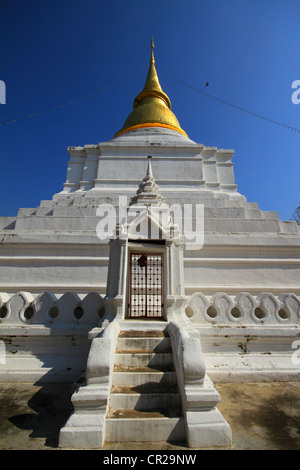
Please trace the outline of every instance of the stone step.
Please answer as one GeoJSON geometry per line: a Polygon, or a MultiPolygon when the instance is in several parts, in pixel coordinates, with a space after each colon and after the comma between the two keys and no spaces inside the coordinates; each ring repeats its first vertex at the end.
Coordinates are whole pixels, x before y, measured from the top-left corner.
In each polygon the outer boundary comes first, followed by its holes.
{"type": "Polygon", "coordinates": [[[106,442],[138,442],[142,440],[149,442],[161,441],[180,442],[185,440],[185,429],[183,417],[173,417],[157,412],[143,412],[135,410],[110,410],[106,419],[106,431],[105,438],[106,442]]]}
{"type": "Polygon", "coordinates": [[[216,207],[204,205],[204,217],[209,219],[220,218],[225,219],[232,218],[236,219],[236,218],[240,219],[241,218],[245,219],[245,211],[244,207],[216,207]]]}
{"type": "Polygon", "coordinates": [[[110,396],[110,408],[113,409],[134,410],[143,411],[163,411],[172,409],[172,413],[176,416],[181,415],[181,398],[176,386],[172,391],[172,389],[160,386],[159,384],[142,384],[144,385],[133,387],[117,386],[113,386],[110,396]]]}
{"type": "Polygon", "coordinates": [[[166,333],[162,330],[152,329],[142,330],[130,329],[128,326],[128,329],[124,329],[120,331],[119,336],[119,338],[163,338],[168,337],[168,334],[166,333]]]}
{"type": "Polygon", "coordinates": [[[148,367],[157,369],[162,370],[169,368],[173,365],[173,357],[172,353],[162,353],[136,352],[133,351],[129,353],[115,353],[115,366],[132,367],[148,367]]]}
{"type": "Polygon", "coordinates": [[[128,385],[112,385],[111,392],[117,394],[119,393],[124,394],[148,394],[161,393],[159,394],[167,393],[171,394],[172,393],[178,393],[178,389],[177,384],[172,386],[159,383],[147,382],[149,383],[144,383],[140,385],[134,385],[136,386],[128,385]]]}
{"type": "Polygon", "coordinates": [[[183,441],[185,437],[185,428],[182,416],[181,405],[181,397],[177,385],[176,374],[174,370],[172,349],[170,339],[162,330],[143,330],[129,329],[120,331],[117,344],[112,382],[112,387],[109,400],[109,411],[106,418],[106,442],[130,442],[149,441],[153,442],[160,441],[183,441]]]}
{"type": "Polygon", "coordinates": [[[152,364],[151,367],[145,366],[132,366],[118,365],[114,365],[114,372],[133,373],[140,374],[138,373],[160,372],[167,372],[174,371],[174,367],[173,364],[167,365],[158,365],[158,364],[154,366],[152,364]]]}
{"type": "Polygon", "coordinates": [[[148,351],[157,352],[172,352],[172,350],[170,338],[166,337],[119,337],[117,343],[117,351],[121,351],[140,350],[144,349],[148,351]]]}
{"type": "Polygon", "coordinates": [[[275,219],[234,219],[226,218],[228,219],[221,218],[217,219],[207,218],[205,220],[205,232],[235,233],[253,233],[280,232],[280,227],[279,220],[275,219]]]}
{"type": "Polygon", "coordinates": [[[176,371],[169,371],[161,372],[156,370],[148,369],[149,370],[137,373],[136,371],[128,371],[127,367],[125,372],[115,370],[113,375],[112,382],[113,385],[128,386],[137,386],[142,385],[148,383],[157,383],[161,385],[165,386],[174,387],[177,383],[176,371]]]}

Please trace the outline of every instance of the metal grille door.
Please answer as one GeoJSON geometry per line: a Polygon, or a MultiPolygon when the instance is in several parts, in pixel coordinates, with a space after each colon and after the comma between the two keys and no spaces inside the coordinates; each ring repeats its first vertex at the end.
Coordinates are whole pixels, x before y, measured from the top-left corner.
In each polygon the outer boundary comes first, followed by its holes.
{"type": "Polygon", "coordinates": [[[129,302],[128,308],[129,318],[162,318],[163,314],[163,254],[131,253],[130,256],[130,269],[129,302]]]}

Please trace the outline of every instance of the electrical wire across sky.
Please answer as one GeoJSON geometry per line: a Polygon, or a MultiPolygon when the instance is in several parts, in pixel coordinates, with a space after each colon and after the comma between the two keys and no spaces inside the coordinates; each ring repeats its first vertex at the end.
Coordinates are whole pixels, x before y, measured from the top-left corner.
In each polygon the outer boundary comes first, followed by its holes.
{"type": "Polygon", "coordinates": [[[144,67],[135,73],[130,75],[123,79],[108,86],[102,88],[83,96],[75,98],[66,102],[46,108],[43,110],[25,115],[0,123],[0,127],[11,124],[24,119],[35,117],[39,116],[48,112],[57,110],[80,101],[82,101],[91,97],[109,90],[129,80],[139,74],[143,72],[147,67],[144,67]]]}
{"type": "MultiPolygon", "coordinates": [[[[294,127],[278,121],[269,118],[241,107],[228,102],[224,100],[210,94],[194,86],[189,84],[166,71],[161,68],[162,67],[157,66],[157,68],[167,75],[185,86],[190,88],[212,99],[225,105],[253,116],[266,121],[272,124],[284,127],[290,130],[300,133],[300,129],[294,127]]],[[[207,86],[208,82],[204,85],[207,86]]]]}
{"type": "MultiPolygon", "coordinates": [[[[178,78],[156,65],[157,69],[164,73],[174,80],[191,89],[207,97],[232,108],[275,125],[286,128],[286,129],[300,133],[300,129],[272,119],[229,102],[215,96],[178,78]]],[[[39,116],[48,112],[53,111],[86,99],[114,88],[136,76],[143,72],[148,67],[144,67],[137,72],[128,76],[123,79],[108,86],[102,88],[83,96],[76,98],[55,106],[49,107],[43,110],[25,115],[0,123],[0,127],[11,124],[26,119],[39,116]]],[[[205,89],[209,83],[206,81],[205,89]]]]}

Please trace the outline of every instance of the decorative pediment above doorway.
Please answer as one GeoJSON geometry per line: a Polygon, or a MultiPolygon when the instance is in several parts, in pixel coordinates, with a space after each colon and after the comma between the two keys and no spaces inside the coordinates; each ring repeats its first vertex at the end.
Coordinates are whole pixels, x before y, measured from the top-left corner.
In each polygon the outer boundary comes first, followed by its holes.
{"type": "Polygon", "coordinates": [[[178,226],[174,224],[171,215],[169,206],[165,203],[165,199],[161,195],[160,190],[153,177],[151,162],[152,157],[148,155],[148,163],[146,175],[139,187],[135,196],[133,196],[127,210],[127,218],[125,223],[122,223],[117,226],[117,236],[131,240],[181,240],[181,237],[178,226]]]}

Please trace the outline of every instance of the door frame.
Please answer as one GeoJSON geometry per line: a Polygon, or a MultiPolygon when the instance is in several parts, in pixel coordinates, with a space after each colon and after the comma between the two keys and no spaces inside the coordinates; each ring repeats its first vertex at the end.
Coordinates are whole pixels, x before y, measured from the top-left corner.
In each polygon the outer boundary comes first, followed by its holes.
{"type": "Polygon", "coordinates": [[[165,297],[166,287],[165,282],[166,278],[165,247],[165,242],[162,240],[156,243],[152,240],[148,242],[144,240],[140,242],[135,241],[128,243],[128,258],[127,281],[126,306],[126,310],[125,319],[137,321],[165,321],[165,297]],[[130,308],[131,276],[131,267],[130,265],[131,255],[136,253],[139,254],[139,253],[144,254],[142,253],[151,254],[158,254],[162,256],[162,313],[160,317],[149,317],[145,316],[141,317],[130,317],[130,308]]]}

